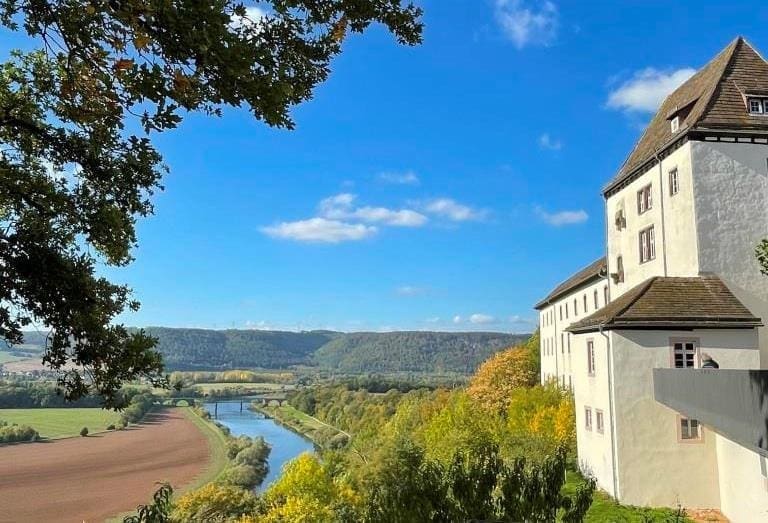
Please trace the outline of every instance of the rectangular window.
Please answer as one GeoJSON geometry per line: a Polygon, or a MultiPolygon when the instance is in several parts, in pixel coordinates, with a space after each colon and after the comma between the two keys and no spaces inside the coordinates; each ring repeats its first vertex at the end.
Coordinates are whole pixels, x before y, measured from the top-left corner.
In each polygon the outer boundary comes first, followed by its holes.
{"type": "Polygon", "coordinates": [[[565,347],[564,333],[561,333],[561,353],[565,354],[564,353],[564,345],[565,347]]]}
{"type": "Polygon", "coordinates": [[[609,301],[609,290],[607,285],[605,285],[603,291],[604,305],[608,305],[609,301]]]}
{"type": "Polygon", "coordinates": [[[597,310],[599,309],[599,295],[597,289],[596,291],[595,289],[593,298],[594,300],[594,309],[597,310]]]}
{"type": "Polygon", "coordinates": [[[568,319],[569,315],[569,307],[567,302],[565,305],[565,318],[568,319]]]}
{"type": "Polygon", "coordinates": [[[699,368],[699,357],[698,342],[695,340],[673,340],[672,345],[672,362],[675,368],[699,368]]]}
{"type": "Polygon", "coordinates": [[[651,190],[652,186],[648,185],[637,192],[637,198],[638,214],[642,214],[651,209],[652,207],[652,199],[651,190]]]}
{"type": "Polygon", "coordinates": [[[587,340],[587,368],[589,376],[595,376],[595,363],[594,344],[593,340],[587,340]]]}
{"type": "Polygon", "coordinates": [[[670,196],[675,196],[679,191],[679,180],[678,169],[674,167],[669,173],[669,190],[670,196]]]}
{"type": "Polygon", "coordinates": [[[695,419],[684,418],[680,417],[680,440],[701,440],[701,431],[699,422],[695,419]]]}
{"type": "Polygon", "coordinates": [[[575,316],[579,315],[578,314],[578,301],[575,297],[574,299],[573,303],[574,315],[575,316]]]}
{"type": "Polygon", "coordinates": [[[598,433],[603,434],[604,432],[604,422],[603,411],[599,409],[596,409],[595,413],[596,417],[596,429],[598,433]]]}
{"type": "Polygon", "coordinates": [[[763,100],[759,99],[750,99],[749,102],[750,109],[750,113],[757,114],[763,114],[764,110],[763,100]]]}
{"type": "Polygon", "coordinates": [[[768,114],[768,99],[766,99],[762,102],[764,102],[764,109],[763,113],[766,114],[768,114]]]}
{"type": "Polygon", "coordinates": [[[616,229],[620,231],[626,227],[626,220],[623,209],[618,209],[615,216],[615,223],[616,229]]]}
{"type": "Polygon", "coordinates": [[[679,130],[680,120],[678,115],[671,120],[671,133],[675,133],[679,130]]]}
{"type": "Polygon", "coordinates": [[[652,226],[641,231],[640,230],[639,237],[640,263],[644,263],[649,261],[655,259],[655,240],[654,227],[652,226]]]}
{"type": "Polygon", "coordinates": [[[562,322],[563,319],[563,312],[562,305],[560,305],[559,308],[559,317],[562,322]]]}
{"type": "Polygon", "coordinates": [[[588,310],[588,303],[587,296],[585,293],[583,296],[583,305],[584,313],[586,314],[588,310]]]}
{"type": "Polygon", "coordinates": [[[616,262],[617,268],[615,277],[613,282],[618,283],[624,282],[624,276],[623,257],[618,255],[616,262]]]}
{"type": "Polygon", "coordinates": [[[592,411],[590,407],[585,407],[585,429],[589,431],[593,430],[592,429],[592,411]]]}

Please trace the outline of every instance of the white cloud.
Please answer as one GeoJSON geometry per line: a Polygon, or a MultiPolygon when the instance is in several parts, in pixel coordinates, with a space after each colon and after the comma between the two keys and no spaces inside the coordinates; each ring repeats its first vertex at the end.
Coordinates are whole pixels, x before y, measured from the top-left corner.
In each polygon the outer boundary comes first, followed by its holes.
{"type": "Polygon", "coordinates": [[[550,45],[556,38],[559,26],[559,14],[557,6],[552,1],[533,1],[529,2],[522,0],[495,0],[495,17],[503,32],[519,50],[528,45],[550,45]]]}
{"type": "Polygon", "coordinates": [[[377,234],[377,228],[373,226],[368,226],[361,224],[354,224],[317,217],[309,219],[291,222],[285,222],[261,228],[263,233],[275,238],[285,239],[303,242],[326,243],[336,243],[362,240],[377,234]]]}
{"type": "Polygon", "coordinates": [[[477,314],[472,314],[469,318],[470,323],[478,325],[484,325],[491,324],[496,322],[496,318],[492,316],[485,314],[475,313],[477,314]]]}
{"type": "Polygon", "coordinates": [[[370,223],[381,223],[392,226],[405,227],[420,227],[428,221],[427,217],[420,213],[409,209],[394,210],[382,207],[373,207],[369,206],[359,207],[354,207],[356,195],[348,193],[342,193],[322,200],[319,206],[320,216],[335,220],[358,220],[370,223]]]}
{"type": "Polygon", "coordinates": [[[552,138],[549,133],[545,133],[540,136],[539,140],[539,144],[541,148],[547,150],[558,151],[562,149],[562,141],[552,138]]]}
{"type": "Polygon", "coordinates": [[[584,223],[588,220],[588,215],[586,211],[582,210],[567,210],[550,213],[539,207],[535,209],[536,214],[547,224],[557,227],[567,225],[572,225],[584,223]]]}
{"type": "Polygon", "coordinates": [[[409,285],[405,285],[397,287],[395,291],[397,295],[402,296],[414,296],[421,295],[426,293],[426,289],[422,287],[413,286],[409,285]]]}
{"type": "Polygon", "coordinates": [[[405,185],[420,185],[420,180],[416,174],[412,171],[406,171],[404,172],[386,172],[379,174],[378,178],[382,181],[387,183],[405,185]]]}
{"type": "Polygon", "coordinates": [[[444,217],[456,222],[467,221],[476,221],[481,220],[486,216],[487,212],[483,210],[474,209],[471,207],[461,204],[450,198],[440,198],[429,201],[424,207],[424,210],[429,213],[444,217]]]}
{"type": "Polygon", "coordinates": [[[236,28],[260,25],[265,18],[267,13],[262,8],[255,6],[248,6],[246,9],[246,14],[243,18],[236,15],[231,15],[230,27],[236,28]]]}
{"type": "Polygon", "coordinates": [[[424,320],[427,323],[436,324],[434,323],[439,323],[441,319],[440,317],[431,317],[424,320]]]}
{"type": "Polygon", "coordinates": [[[463,318],[459,315],[457,315],[453,317],[452,322],[455,324],[459,324],[463,322],[463,318]]]}
{"type": "Polygon", "coordinates": [[[616,89],[610,93],[607,103],[607,107],[633,112],[655,112],[668,94],[669,94],[691,77],[696,71],[691,68],[685,68],[669,71],[663,71],[650,67],[636,72],[631,79],[627,80],[616,89]]]}
{"type": "Polygon", "coordinates": [[[509,317],[508,321],[513,324],[530,325],[534,325],[535,321],[528,318],[523,317],[519,315],[514,315],[509,317]]]}

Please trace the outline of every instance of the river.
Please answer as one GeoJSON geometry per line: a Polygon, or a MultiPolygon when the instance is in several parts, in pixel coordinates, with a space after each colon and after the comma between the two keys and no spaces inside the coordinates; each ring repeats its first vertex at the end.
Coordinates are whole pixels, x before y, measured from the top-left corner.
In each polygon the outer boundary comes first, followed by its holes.
{"type": "MultiPolygon", "coordinates": [[[[252,437],[262,436],[271,446],[271,450],[268,461],[269,465],[269,472],[259,490],[265,488],[278,477],[284,464],[306,451],[314,452],[314,447],[311,442],[278,424],[273,420],[265,417],[261,414],[247,409],[247,404],[243,405],[243,409],[240,413],[240,402],[219,402],[218,407],[218,416],[215,420],[229,428],[233,436],[246,435],[252,437]]],[[[206,403],[204,407],[214,416],[214,403],[206,403]]]]}

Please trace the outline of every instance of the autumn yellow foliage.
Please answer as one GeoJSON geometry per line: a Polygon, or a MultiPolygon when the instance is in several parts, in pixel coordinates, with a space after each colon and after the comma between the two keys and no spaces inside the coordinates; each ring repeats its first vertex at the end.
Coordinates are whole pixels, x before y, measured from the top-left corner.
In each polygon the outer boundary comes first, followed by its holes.
{"type": "Polygon", "coordinates": [[[536,356],[538,349],[538,333],[527,342],[520,346],[514,347],[498,353],[483,363],[472,378],[466,392],[476,403],[485,408],[497,411],[506,411],[509,405],[511,395],[517,389],[523,387],[530,387],[539,382],[539,373],[536,356]]]}

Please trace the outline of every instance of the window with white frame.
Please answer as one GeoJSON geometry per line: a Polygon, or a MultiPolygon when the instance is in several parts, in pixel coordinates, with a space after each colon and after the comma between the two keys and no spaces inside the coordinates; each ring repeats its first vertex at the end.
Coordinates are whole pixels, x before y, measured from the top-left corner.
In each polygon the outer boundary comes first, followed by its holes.
{"type": "Polygon", "coordinates": [[[565,343],[564,333],[561,333],[561,353],[565,354],[564,353],[564,349],[565,343]]]}
{"type": "Polygon", "coordinates": [[[593,430],[592,429],[592,411],[590,407],[585,407],[584,413],[585,415],[585,429],[589,431],[593,430]]]}
{"type": "Polygon", "coordinates": [[[563,309],[561,304],[559,307],[559,317],[562,322],[563,319],[563,309]]]}
{"type": "Polygon", "coordinates": [[[585,293],[583,296],[583,308],[585,315],[588,311],[588,303],[587,296],[585,293]]]}
{"type": "Polygon", "coordinates": [[[574,317],[578,315],[578,302],[577,298],[574,298],[573,302],[574,316],[574,317]]]}
{"type": "Polygon", "coordinates": [[[603,411],[599,409],[596,409],[595,414],[596,420],[596,431],[601,434],[605,433],[604,432],[604,418],[603,411]]]}
{"type": "Polygon", "coordinates": [[[675,368],[699,368],[699,349],[697,340],[672,340],[672,363],[675,368]]]}
{"type": "Polygon", "coordinates": [[[752,97],[748,101],[749,113],[753,115],[768,115],[768,98],[763,97],[759,98],[752,97]]]}
{"type": "Polygon", "coordinates": [[[675,133],[679,130],[680,126],[680,120],[679,116],[675,116],[671,121],[671,133],[675,133]]]}
{"type": "Polygon", "coordinates": [[[669,171],[669,190],[670,196],[676,195],[679,191],[679,177],[678,170],[676,167],[669,171]]]}
{"type": "Polygon", "coordinates": [[[697,440],[701,440],[701,428],[698,420],[694,419],[680,417],[680,439],[686,441],[697,440]]]}
{"type": "Polygon", "coordinates": [[[597,290],[594,290],[594,296],[593,294],[594,304],[594,309],[597,310],[599,309],[599,294],[597,290]]]}
{"type": "Polygon", "coordinates": [[[652,226],[640,231],[639,236],[640,263],[644,263],[655,259],[655,242],[654,227],[652,226]]]}
{"type": "Polygon", "coordinates": [[[642,214],[651,209],[652,207],[652,185],[650,184],[640,189],[637,193],[637,202],[638,214],[642,214]]]}
{"type": "Polygon", "coordinates": [[[589,376],[595,376],[595,363],[594,340],[587,340],[587,368],[589,376]]]}
{"type": "Polygon", "coordinates": [[[565,305],[565,318],[568,319],[569,317],[569,306],[567,302],[565,305]]]}

